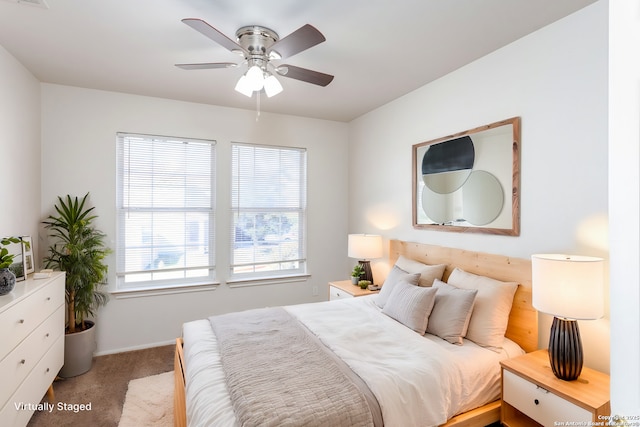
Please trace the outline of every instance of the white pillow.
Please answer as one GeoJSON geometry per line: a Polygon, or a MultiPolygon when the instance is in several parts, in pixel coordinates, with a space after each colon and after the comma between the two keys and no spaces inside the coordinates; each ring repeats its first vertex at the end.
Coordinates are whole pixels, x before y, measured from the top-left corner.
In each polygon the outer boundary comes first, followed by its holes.
{"type": "Polygon", "coordinates": [[[429,316],[433,307],[437,290],[436,288],[428,288],[416,286],[404,281],[396,283],[389,298],[382,311],[385,314],[389,316],[422,335],[424,335],[427,329],[429,316]]]}
{"type": "Polygon", "coordinates": [[[435,303],[429,318],[428,325],[426,332],[437,336],[453,344],[459,345],[463,345],[463,338],[467,331],[477,293],[477,289],[465,289],[455,287],[436,279],[433,286],[437,290],[435,298],[435,303]]]}
{"type": "Polygon", "coordinates": [[[411,274],[407,273],[406,271],[396,266],[394,266],[385,280],[376,298],[376,304],[383,309],[396,283],[403,280],[415,286],[417,286],[420,275],[419,273],[411,274]]]}
{"type": "Polygon", "coordinates": [[[506,330],[514,296],[518,286],[516,282],[503,282],[487,277],[477,275],[455,268],[449,277],[448,284],[461,288],[478,290],[466,337],[480,346],[501,348],[506,330]]]}
{"type": "Polygon", "coordinates": [[[396,266],[409,273],[420,273],[419,286],[428,287],[432,286],[435,279],[441,280],[447,264],[430,265],[406,258],[401,254],[395,264],[396,266]]]}

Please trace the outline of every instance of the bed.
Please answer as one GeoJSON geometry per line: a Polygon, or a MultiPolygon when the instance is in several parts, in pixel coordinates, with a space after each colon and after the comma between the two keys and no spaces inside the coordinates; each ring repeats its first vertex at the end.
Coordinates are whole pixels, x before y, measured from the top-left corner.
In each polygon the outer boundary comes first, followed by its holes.
{"type": "MultiPolygon", "coordinates": [[[[411,425],[484,426],[500,420],[500,360],[535,350],[537,346],[537,314],[531,305],[531,269],[529,260],[395,240],[390,243],[390,271],[388,281],[401,265],[404,278],[389,293],[351,299],[234,313],[186,323],[176,344],[174,409],[176,426],[192,426],[209,425],[234,426],[268,413],[276,413],[282,417],[271,420],[271,425],[317,424],[317,416],[327,416],[322,423],[336,426],[347,418],[343,425],[411,425]],[[452,288],[448,283],[477,276],[511,284],[515,290],[505,318],[506,328],[496,342],[496,333],[486,334],[480,315],[483,306],[478,295],[465,325],[473,341],[439,329],[452,323],[448,318],[444,325],[436,319],[436,307],[442,313],[445,306],[440,292],[452,288]],[[404,301],[434,300],[429,310],[434,320],[432,330],[420,335],[422,317],[407,316],[399,295],[409,295],[404,301]],[[297,357],[283,357],[279,361],[278,336],[285,337],[287,350],[301,351],[294,346],[298,336],[304,342],[312,341],[323,350],[297,357]],[[414,285],[427,276],[407,273],[415,262],[444,268],[432,289],[414,285]],[[294,378],[282,378],[275,387],[273,380],[255,379],[251,373],[274,369],[276,377],[295,372],[294,378]],[[278,398],[271,399],[271,390],[285,390],[285,397],[280,397],[282,409],[272,410],[278,398]],[[256,345],[245,360],[238,351],[239,344],[256,345]],[[294,407],[296,400],[304,402],[305,412],[300,412],[303,421],[296,420],[299,408],[294,407]],[[315,389],[322,382],[332,383],[335,389],[315,389]],[[310,387],[296,386],[308,374],[310,387]],[[291,396],[289,390],[304,389],[302,396],[291,396]],[[248,317],[246,330],[238,316],[248,317]],[[235,367],[230,361],[242,359],[247,364],[237,363],[235,367]],[[290,323],[299,324],[295,329],[286,329],[290,323]],[[416,283],[405,283],[417,275],[416,283]],[[314,365],[323,367],[314,374],[314,365]],[[269,358],[259,358],[260,354],[268,354],[269,358]],[[257,340],[263,336],[272,337],[265,340],[257,340]]],[[[486,301],[487,292],[485,288],[464,293],[483,294],[486,301]]],[[[480,281],[481,285],[491,288],[493,282],[480,281]]]]}

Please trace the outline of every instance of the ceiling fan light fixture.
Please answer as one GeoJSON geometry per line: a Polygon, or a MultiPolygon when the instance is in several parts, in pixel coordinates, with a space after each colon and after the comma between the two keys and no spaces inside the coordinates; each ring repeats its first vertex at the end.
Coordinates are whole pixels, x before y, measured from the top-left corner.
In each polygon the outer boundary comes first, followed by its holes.
{"type": "Polygon", "coordinates": [[[244,75],[242,75],[238,81],[235,87],[235,90],[240,93],[248,97],[252,97],[253,92],[253,88],[248,78],[244,75]]]}
{"type": "Polygon", "coordinates": [[[267,96],[270,97],[274,96],[282,92],[283,88],[281,84],[275,76],[270,74],[264,81],[264,89],[267,96]]]}
{"type": "MultiPolygon", "coordinates": [[[[253,93],[264,91],[270,97],[279,93],[283,90],[281,84],[274,76],[277,75],[324,87],[333,81],[334,76],[292,65],[275,66],[269,62],[272,60],[288,58],[319,44],[326,40],[320,31],[308,24],[304,25],[282,39],[277,33],[268,28],[256,25],[242,27],[236,31],[236,39],[233,40],[220,31],[201,19],[193,18],[184,18],[182,22],[231,52],[239,54],[245,58],[242,64],[248,65],[248,70],[237,82],[235,90],[251,98],[253,93]]],[[[187,70],[196,70],[234,67],[241,64],[216,62],[218,63],[175,64],[180,68],[187,70]]],[[[49,0],[10,0],[8,1],[43,2],[49,0]]]]}

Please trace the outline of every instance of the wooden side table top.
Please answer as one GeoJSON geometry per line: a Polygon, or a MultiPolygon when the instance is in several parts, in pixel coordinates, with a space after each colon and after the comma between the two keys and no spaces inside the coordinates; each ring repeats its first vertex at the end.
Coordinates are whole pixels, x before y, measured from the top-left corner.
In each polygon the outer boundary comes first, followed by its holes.
{"type": "Polygon", "coordinates": [[[364,296],[378,293],[380,291],[371,291],[367,289],[362,289],[357,285],[352,284],[351,280],[343,280],[341,281],[335,281],[329,282],[329,285],[344,291],[355,297],[364,296]]]}

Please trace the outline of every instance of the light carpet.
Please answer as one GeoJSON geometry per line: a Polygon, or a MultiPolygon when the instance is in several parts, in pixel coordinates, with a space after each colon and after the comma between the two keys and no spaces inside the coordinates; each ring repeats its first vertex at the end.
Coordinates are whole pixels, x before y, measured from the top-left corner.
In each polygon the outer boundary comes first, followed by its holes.
{"type": "Polygon", "coordinates": [[[137,379],[133,380],[129,382],[121,417],[119,423],[119,427],[136,427],[145,426],[162,427],[166,426],[169,427],[173,425],[173,398],[174,376],[173,371],[137,379]]]}

